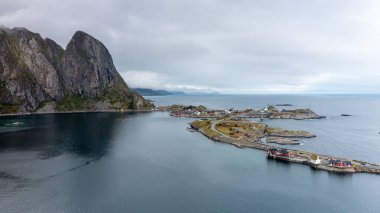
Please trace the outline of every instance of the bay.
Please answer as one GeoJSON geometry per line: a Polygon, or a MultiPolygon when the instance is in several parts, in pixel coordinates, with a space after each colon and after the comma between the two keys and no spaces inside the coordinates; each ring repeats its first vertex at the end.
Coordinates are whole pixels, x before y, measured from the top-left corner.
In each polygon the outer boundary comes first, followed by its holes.
{"type": "MultiPolygon", "coordinates": [[[[238,149],[232,146],[213,142],[198,133],[187,132],[186,128],[192,119],[171,117],[166,112],[154,112],[150,113],[86,113],[4,117],[0,117],[0,212],[378,212],[380,205],[378,199],[380,192],[379,176],[366,174],[340,175],[312,169],[308,166],[284,163],[266,159],[264,151],[249,149],[238,149]],[[16,121],[22,124],[13,125],[16,121]]],[[[361,159],[380,163],[379,137],[378,130],[380,126],[379,111],[380,101],[379,96],[329,96],[313,95],[309,96],[285,95],[213,95],[211,96],[182,96],[148,97],[158,105],[177,103],[190,104],[202,104],[212,108],[253,108],[264,107],[268,104],[287,103],[293,104],[297,107],[310,107],[319,114],[328,116],[328,119],[308,121],[266,120],[267,124],[294,129],[307,129],[318,135],[317,139],[305,140],[299,148],[361,159]],[[352,117],[341,117],[340,113],[352,114],[352,117]]]]}

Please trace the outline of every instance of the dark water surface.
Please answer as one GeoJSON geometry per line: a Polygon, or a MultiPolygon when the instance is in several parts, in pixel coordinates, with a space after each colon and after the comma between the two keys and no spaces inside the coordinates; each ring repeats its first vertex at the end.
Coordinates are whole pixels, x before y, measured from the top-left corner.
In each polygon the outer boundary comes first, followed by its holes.
{"type": "MultiPolygon", "coordinates": [[[[380,212],[380,176],[363,174],[339,175],[321,171],[316,171],[304,165],[290,164],[267,160],[264,152],[250,149],[238,149],[232,146],[213,142],[197,133],[189,133],[186,128],[191,119],[169,117],[167,113],[157,112],[153,113],[101,113],[67,114],[0,118],[0,212],[380,212]]],[[[302,148],[340,154],[380,162],[379,139],[379,110],[380,102],[378,97],[360,97],[359,99],[350,97],[306,97],[280,96],[284,99],[255,96],[243,96],[219,96],[154,97],[157,104],[184,102],[206,105],[219,108],[234,107],[253,107],[275,103],[292,103],[300,106],[311,104],[319,114],[327,115],[331,119],[314,121],[265,121],[282,127],[314,130],[318,137],[304,142],[302,148]],[[355,114],[351,117],[339,117],[341,113],[355,114]],[[359,108],[365,106],[365,110],[359,108]]]]}

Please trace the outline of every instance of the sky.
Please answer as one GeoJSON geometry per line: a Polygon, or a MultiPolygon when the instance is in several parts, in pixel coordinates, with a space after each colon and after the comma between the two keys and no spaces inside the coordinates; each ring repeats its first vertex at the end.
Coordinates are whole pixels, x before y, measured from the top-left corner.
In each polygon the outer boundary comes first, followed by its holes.
{"type": "Polygon", "coordinates": [[[331,93],[380,93],[380,1],[373,0],[193,0],[51,0],[0,0],[0,25],[8,27],[24,27],[45,37],[49,37],[65,48],[75,31],[81,30],[93,36],[105,44],[112,56],[116,67],[130,87],[138,87],[196,92],[215,92],[231,94],[263,94],[274,93],[278,94],[331,93]]]}

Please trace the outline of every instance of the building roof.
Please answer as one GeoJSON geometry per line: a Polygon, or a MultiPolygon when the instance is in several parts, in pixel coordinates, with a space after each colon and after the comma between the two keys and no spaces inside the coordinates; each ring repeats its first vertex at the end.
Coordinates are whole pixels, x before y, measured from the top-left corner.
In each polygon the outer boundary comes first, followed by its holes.
{"type": "Polygon", "coordinates": [[[312,154],[311,157],[312,160],[316,160],[320,157],[316,154],[312,154]]]}
{"type": "Polygon", "coordinates": [[[274,148],[270,148],[268,151],[272,153],[276,152],[278,149],[274,148]]]}
{"type": "Polygon", "coordinates": [[[344,161],[344,163],[346,163],[348,165],[352,165],[352,162],[350,161],[344,161]]]}
{"type": "Polygon", "coordinates": [[[340,160],[330,159],[329,162],[329,164],[338,164],[336,163],[340,162],[340,160]]]}
{"type": "Polygon", "coordinates": [[[337,159],[330,159],[329,162],[329,164],[332,164],[343,163],[347,165],[352,165],[352,162],[350,161],[345,161],[337,159]]]}

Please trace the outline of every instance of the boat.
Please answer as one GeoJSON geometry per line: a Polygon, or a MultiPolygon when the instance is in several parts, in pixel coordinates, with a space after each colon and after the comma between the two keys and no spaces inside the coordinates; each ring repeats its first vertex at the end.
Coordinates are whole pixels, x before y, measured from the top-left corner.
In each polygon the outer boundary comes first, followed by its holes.
{"type": "Polygon", "coordinates": [[[194,132],[196,131],[192,128],[188,128],[186,129],[190,132],[194,132]]]}

